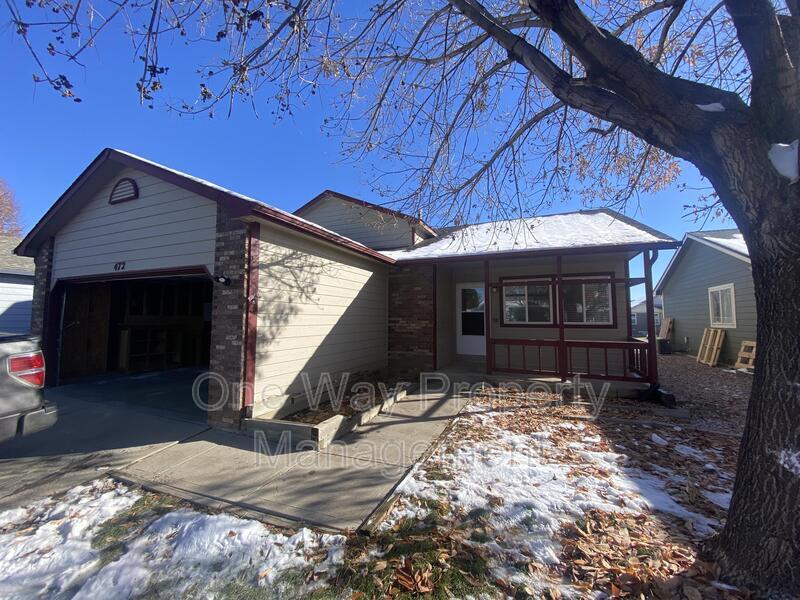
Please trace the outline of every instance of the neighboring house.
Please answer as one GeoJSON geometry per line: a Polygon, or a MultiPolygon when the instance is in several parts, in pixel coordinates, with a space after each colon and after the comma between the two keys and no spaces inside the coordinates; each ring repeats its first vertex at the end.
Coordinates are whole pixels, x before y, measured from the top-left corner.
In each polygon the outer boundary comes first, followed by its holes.
{"type": "Polygon", "coordinates": [[[756,340],[756,313],[754,289],[748,250],[742,235],[737,229],[692,232],[686,234],[681,247],[672,258],[656,287],[656,292],[663,295],[664,316],[673,319],[672,349],[697,355],[705,327],[724,328],[726,333],[719,359],[720,363],[730,365],[735,363],[742,341],[756,340]]]}
{"type": "Polygon", "coordinates": [[[43,335],[50,385],[80,376],[193,367],[211,371],[226,381],[225,394],[217,382],[210,384],[210,403],[228,398],[222,409],[208,412],[211,424],[236,428],[257,402],[266,416],[282,416],[304,405],[304,379],[314,384],[322,374],[387,372],[415,376],[420,372],[480,362],[486,371],[541,376],[563,380],[577,375],[644,386],[657,382],[655,338],[645,342],[631,338],[629,289],[636,284],[652,287],[651,267],[659,249],[678,247],[678,241],[610,210],[601,209],[447,229],[439,232],[417,218],[328,190],[292,214],[199,179],[117,150],[106,149],[91,163],[18,246],[18,254],[37,258],[32,330],[43,335]],[[629,260],[643,255],[645,278],[629,278],[629,260]]]}
{"type": "MultiPolygon", "coordinates": [[[[631,306],[631,322],[632,332],[634,337],[647,337],[647,311],[646,302],[643,298],[642,300],[634,301],[631,306]]],[[[657,335],[661,325],[662,315],[662,300],[661,296],[654,296],[654,323],[657,335]]]]}
{"type": "Polygon", "coordinates": [[[0,234],[0,333],[7,333],[24,334],[30,332],[34,274],[34,261],[29,258],[14,255],[14,248],[21,242],[18,237],[4,234],[0,234]]]}

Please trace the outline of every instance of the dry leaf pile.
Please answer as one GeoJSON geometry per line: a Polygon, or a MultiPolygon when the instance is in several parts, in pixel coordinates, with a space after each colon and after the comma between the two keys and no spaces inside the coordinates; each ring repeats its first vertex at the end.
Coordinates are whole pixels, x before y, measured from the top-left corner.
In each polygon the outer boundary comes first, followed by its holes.
{"type": "Polygon", "coordinates": [[[740,436],[743,430],[752,383],[752,375],[717,367],[711,367],[697,363],[694,357],[683,355],[664,355],[659,357],[658,369],[662,387],[672,392],[681,406],[690,410],[694,424],[706,430],[740,436]]]}
{"type": "Polygon", "coordinates": [[[668,527],[650,515],[629,516],[592,510],[584,518],[561,528],[563,573],[575,587],[590,595],[599,591],[614,598],[655,598],[659,600],[687,600],[749,598],[747,590],[733,590],[718,582],[719,572],[717,565],[699,560],[697,548],[674,536],[668,527]]]}

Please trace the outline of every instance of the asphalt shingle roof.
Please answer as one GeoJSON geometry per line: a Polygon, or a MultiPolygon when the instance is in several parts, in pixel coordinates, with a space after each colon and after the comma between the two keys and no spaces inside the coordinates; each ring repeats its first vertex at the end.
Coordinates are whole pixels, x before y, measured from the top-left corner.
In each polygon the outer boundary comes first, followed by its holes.
{"type": "Polygon", "coordinates": [[[22,239],[12,235],[0,234],[0,273],[28,274],[33,275],[35,270],[34,260],[32,258],[16,256],[13,252],[22,239]]]}

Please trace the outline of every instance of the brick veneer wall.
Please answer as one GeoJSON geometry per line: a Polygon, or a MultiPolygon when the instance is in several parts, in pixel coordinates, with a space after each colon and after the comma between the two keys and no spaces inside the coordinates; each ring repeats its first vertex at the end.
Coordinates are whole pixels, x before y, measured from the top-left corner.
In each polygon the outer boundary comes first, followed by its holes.
{"type": "Polygon", "coordinates": [[[389,276],[388,332],[389,368],[392,374],[404,376],[415,376],[422,371],[433,371],[435,364],[435,270],[433,265],[392,266],[389,276]]]}
{"type": "MultiPolygon", "coordinates": [[[[244,387],[244,347],[246,316],[247,224],[231,217],[221,202],[218,206],[214,273],[215,277],[227,277],[230,281],[229,285],[213,282],[210,363],[209,371],[222,377],[226,381],[228,393],[227,402],[222,409],[208,411],[209,424],[225,428],[238,428],[240,422],[244,387]]],[[[209,384],[209,405],[213,407],[221,399],[222,389],[213,379],[209,384]]]]}
{"type": "Polygon", "coordinates": [[[34,285],[31,312],[31,333],[44,339],[46,319],[46,312],[48,308],[48,298],[50,293],[54,242],[52,238],[38,248],[35,260],[35,266],[34,285]]]}

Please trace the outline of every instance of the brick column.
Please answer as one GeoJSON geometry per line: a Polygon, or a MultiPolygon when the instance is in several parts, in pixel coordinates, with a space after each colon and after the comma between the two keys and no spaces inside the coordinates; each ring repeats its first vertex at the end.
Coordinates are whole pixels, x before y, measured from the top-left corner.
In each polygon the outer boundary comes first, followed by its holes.
{"type": "Polygon", "coordinates": [[[34,284],[31,313],[31,333],[44,339],[46,332],[46,320],[51,284],[54,240],[51,238],[39,247],[35,259],[35,269],[34,284]]]}
{"type": "Polygon", "coordinates": [[[388,338],[389,360],[389,369],[395,375],[417,377],[419,372],[435,370],[435,269],[433,264],[420,265],[394,266],[389,273],[388,338]]]}
{"type": "MultiPolygon", "coordinates": [[[[215,255],[214,277],[227,277],[229,285],[213,281],[210,362],[209,370],[225,380],[228,394],[227,401],[222,410],[211,410],[207,416],[210,425],[226,428],[239,428],[244,394],[244,349],[246,310],[247,224],[230,216],[222,203],[217,206],[217,225],[215,255]]],[[[222,387],[212,380],[209,384],[209,405],[213,406],[219,402],[222,392],[222,387]]]]}

